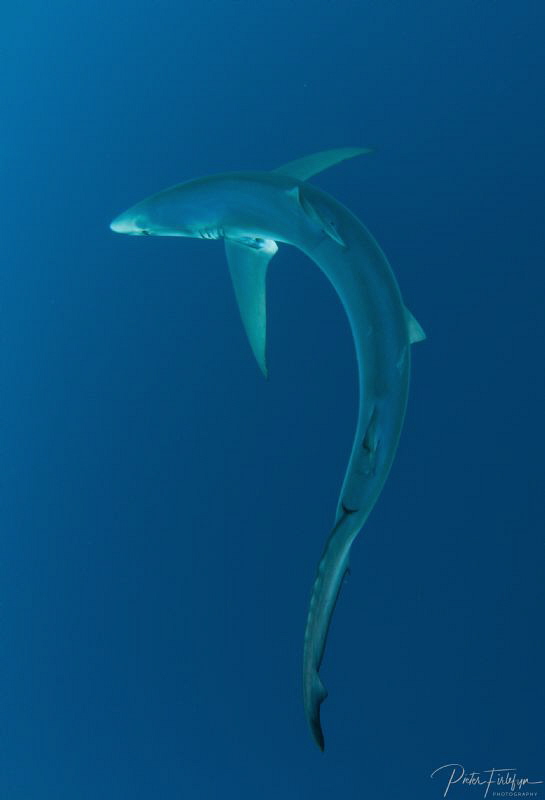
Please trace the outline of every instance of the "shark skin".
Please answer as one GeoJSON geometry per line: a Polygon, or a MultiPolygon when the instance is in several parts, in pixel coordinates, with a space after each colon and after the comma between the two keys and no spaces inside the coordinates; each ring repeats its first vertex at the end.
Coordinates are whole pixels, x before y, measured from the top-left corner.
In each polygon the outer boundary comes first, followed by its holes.
{"type": "Polygon", "coordinates": [[[379,245],[359,220],[331,196],[306,182],[307,178],[340,161],[368,151],[358,148],[346,148],[305,157],[273,172],[244,172],[221,174],[180,184],[138,203],[111,222],[112,231],[134,235],[161,235],[225,240],[226,253],[242,318],[252,348],[263,373],[267,374],[265,350],[266,323],[265,290],[267,264],[277,251],[277,242],[295,246],[313,260],[331,282],[347,313],[355,345],[359,379],[359,407],[356,433],[337,507],[334,525],[323,550],[313,586],[304,639],[303,666],[303,696],[305,713],[315,742],[323,751],[324,741],[319,709],[327,694],[319,675],[331,619],[343,579],[348,569],[351,546],[379,497],[395,456],[407,404],[410,369],[410,344],[426,338],[420,326],[404,306],[397,281],[379,245]]]}

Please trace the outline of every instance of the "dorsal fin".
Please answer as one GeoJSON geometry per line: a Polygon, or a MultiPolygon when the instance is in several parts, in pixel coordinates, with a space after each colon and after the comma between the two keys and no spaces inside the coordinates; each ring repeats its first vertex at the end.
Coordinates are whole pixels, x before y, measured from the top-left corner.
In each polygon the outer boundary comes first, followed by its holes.
{"type": "Polygon", "coordinates": [[[239,240],[225,239],[225,250],[236,298],[244,327],[253,352],[264,375],[268,378],[268,371],[266,359],[266,276],[268,264],[278,249],[275,241],[246,237],[239,240]]]}
{"type": "Polygon", "coordinates": [[[301,181],[305,181],[318,173],[347,159],[360,155],[372,152],[370,148],[348,147],[343,148],[333,149],[312,154],[297,160],[292,161],[272,171],[279,173],[295,178],[301,181]]]}

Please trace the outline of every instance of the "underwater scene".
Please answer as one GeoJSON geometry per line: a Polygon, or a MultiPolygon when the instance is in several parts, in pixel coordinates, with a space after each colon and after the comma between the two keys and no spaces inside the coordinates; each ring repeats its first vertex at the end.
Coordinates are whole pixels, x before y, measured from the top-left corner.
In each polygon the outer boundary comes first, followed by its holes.
{"type": "Polygon", "coordinates": [[[544,797],[545,435],[545,6],[536,0],[308,1],[214,0],[167,2],[24,0],[4,9],[2,28],[4,267],[0,274],[0,676],[0,800],[332,798],[400,800],[544,797]]]}

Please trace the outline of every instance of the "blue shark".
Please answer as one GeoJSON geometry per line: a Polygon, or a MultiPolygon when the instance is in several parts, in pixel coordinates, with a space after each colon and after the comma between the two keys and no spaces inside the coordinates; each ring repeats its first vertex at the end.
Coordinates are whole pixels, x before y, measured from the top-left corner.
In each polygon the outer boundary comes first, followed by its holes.
{"type": "Polygon", "coordinates": [[[359,404],[356,434],[337,505],[334,525],[326,541],[313,584],[304,638],[303,659],[303,700],[306,717],[315,741],[321,750],[325,749],[319,709],[327,694],[319,674],[335,604],[348,567],[351,546],[379,497],[395,455],[405,415],[409,385],[411,344],[426,338],[422,328],[405,306],[395,277],[381,248],[357,217],[330,195],[308,183],[308,179],[336,163],[371,151],[355,147],[324,151],[291,162],[271,172],[250,171],[219,174],[178,184],[139,202],[113,220],[111,230],[131,235],[176,236],[224,241],[226,256],[242,321],[253,353],[265,377],[268,373],[266,350],[266,278],[268,266],[280,243],[293,245],[309,257],[329,279],[346,310],[355,344],[359,381],[359,404]]]}

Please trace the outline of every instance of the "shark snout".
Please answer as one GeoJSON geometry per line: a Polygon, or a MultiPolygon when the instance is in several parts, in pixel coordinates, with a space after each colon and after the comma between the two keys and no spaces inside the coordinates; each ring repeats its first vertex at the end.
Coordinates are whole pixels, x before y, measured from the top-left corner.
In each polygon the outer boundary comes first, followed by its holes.
{"type": "Polygon", "coordinates": [[[129,218],[126,213],[122,213],[113,220],[110,224],[110,229],[114,232],[119,233],[123,233],[127,234],[137,232],[137,228],[134,223],[133,219],[129,218]]]}

